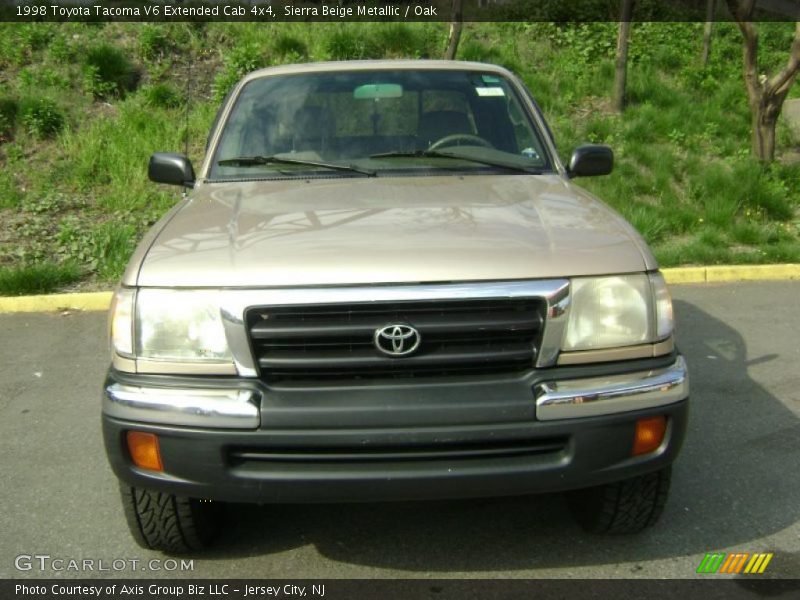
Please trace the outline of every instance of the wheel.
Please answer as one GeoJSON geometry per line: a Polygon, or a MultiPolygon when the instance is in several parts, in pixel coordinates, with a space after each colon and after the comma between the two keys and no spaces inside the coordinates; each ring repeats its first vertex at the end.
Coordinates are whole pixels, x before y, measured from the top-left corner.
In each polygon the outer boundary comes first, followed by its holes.
{"type": "Polygon", "coordinates": [[[568,493],[568,502],[577,520],[585,530],[594,533],[625,534],[638,532],[655,524],[661,515],[668,496],[671,474],[671,466],[659,471],[613,483],[568,493]]]}
{"type": "Polygon", "coordinates": [[[183,553],[205,549],[216,535],[218,528],[220,507],[217,503],[207,502],[129,486],[119,483],[125,517],[132,535],[136,542],[143,548],[158,550],[168,553],[183,553]]]}
{"type": "Polygon", "coordinates": [[[428,150],[434,150],[456,144],[461,141],[489,148],[493,148],[493,146],[490,142],[479,136],[471,134],[462,133],[460,134],[454,134],[445,136],[434,142],[428,147],[428,150]]]}

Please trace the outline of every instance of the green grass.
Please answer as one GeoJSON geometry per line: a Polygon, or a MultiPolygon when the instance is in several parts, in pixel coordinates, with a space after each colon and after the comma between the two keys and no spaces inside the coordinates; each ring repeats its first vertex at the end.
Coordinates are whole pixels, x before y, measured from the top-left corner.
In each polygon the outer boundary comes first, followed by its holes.
{"type": "Polygon", "coordinates": [[[64,112],[52,99],[41,97],[24,98],[20,103],[20,123],[25,129],[27,133],[33,137],[41,139],[54,137],[65,127],[65,117],[64,112]]]}
{"type": "MultiPolygon", "coordinates": [[[[119,278],[138,239],[177,199],[180,192],[147,182],[146,162],[153,151],[183,151],[185,144],[194,163],[202,160],[206,135],[220,100],[244,73],[260,67],[289,62],[357,58],[440,58],[447,40],[447,23],[282,23],[135,24],[34,23],[0,25],[0,218],[5,224],[0,250],[1,294],[42,292],[74,284],[107,287],[119,278]]],[[[750,156],[750,116],[741,74],[741,39],[735,24],[717,23],[709,67],[699,67],[702,23],[638,23],[633,25],[627,108],[623,116],[610,112],[616,24],[472,23],[465,25],[458,58],[499,63],[516,71],[533,92],[552,127],[564,161],[579,142],[609,143],[615,149],[616,169],[610,176],[576,181],[613,206],[642,233],[663,265],[739,263],[800,262],[800,161],[788,155],[800,142],[783,126],[779,131],[779,162],[765,169],[750,156]]],[[[786,60],[793,31],[792,23],[759,24],[763,69],[773,70],[786,60]]],[[[800,97],[796,84],[789,96],[800,97]]]]}
{"type": "Polygon", "coordinates": [[[24,194],[19,188],[12,173],[8,171],[0,171],[0,209],[17,207],[21,204],[24,194]]]}
{"type": "Polygon", "coordinates": [[[56,264],[44,262],[39,264],[14,267],[0,267],[0,295],[13,296],[20,295],[49,293],[60,289],[67,285],[77,282],[82,276],[81,270],[75,264],[56,264]]]}
{"type": "Polygon", "coordinates": [[[109,42],[89,46],[86,50],[83,60],[84,84],[86,90],[98,99],[104,99],[114,96],[121,97],[135,88],[139,78],[138,74],[124,51],[109,42]]]}

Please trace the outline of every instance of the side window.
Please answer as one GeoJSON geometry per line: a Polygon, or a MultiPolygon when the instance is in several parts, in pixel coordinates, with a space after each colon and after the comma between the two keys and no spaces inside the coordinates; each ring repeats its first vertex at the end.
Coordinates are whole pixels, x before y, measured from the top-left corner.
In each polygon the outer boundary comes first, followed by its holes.
{"type": "Polygon", "coordinates": [[[527,118],[522,109],[513,97],[510,97],[508,101],[508,115],[513,127],[513,131],[517,147],[520,153],[531,158],[541,158],[543,155],[543,150],[538,139],[534,135],[528,123],[527,118]]]}
{"type": "Polygon", "coordinates": [[[210,128],[207,138],[205,148],[206,154],[209,148],[212,136],[218,125],[224,111],[224,110],[228,103],[233,92],[232,88],[226,95],[220,105],[210,128]]]}
{"type": "Polygon", "coordinates": [[[522,81],[518,79],[519,84],[523,89],[526,96],[534,107],[544,124],[545,132],[553,146],[557,146],[553,133],[548,122],[544,117],[543,112],[528,88],[522,81]]]}
{"type": "MultiPolygon", "coordinates": [[[[242,144],[244,135],[247,130],[248,121],[252,113],[252,102],[242,94],[237,100],[234,108],[225,124],[223,135],[218,144],[216,152],[218,158],[224,158],[259,152],[247,152],[251,149],[245,149],[246,144],[242,144]]],[[[217,116],[221,118],[222,108],[217,116]]]]}

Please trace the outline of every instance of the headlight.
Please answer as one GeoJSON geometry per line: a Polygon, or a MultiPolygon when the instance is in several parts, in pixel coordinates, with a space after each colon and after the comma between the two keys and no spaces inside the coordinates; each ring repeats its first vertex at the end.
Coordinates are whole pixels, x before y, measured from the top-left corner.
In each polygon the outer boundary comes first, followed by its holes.
{"type": "Polygon", "coordinates": [[[669,337],[672,331],[672,310],[668,291],[661,275],[636,274],[605,277],[576,278],[571,281],[571,303],[569,319],[562,349],[568,351],[610,348],[654,342],[669,337]]]}
{"type": "Polygon", "coordinates": [[[651,284],[655,301],[655,316],[656,324],[655,341],[664,339],[672,335],[674,324],[673,309],[670,295],[664,279],[661,273],[655,273],[650,275],[651,284]]]}
{"type": "Polygon", "coordinates": [[[109,323],[109,338],[112,352],[128,358],[133,357],[133,311],[135,291],[128,288],[119,288],[114,294],[111,304],[109,323]]]}
{"type": "Polygon", "coordinates": [[[218,293],[214,291],[198,290],[189,291],[177,290],[141,289],[137,293],[135,330],[136,334],[136,355],[138,359],[186,362],[233,362],[220,316],[218,293]]]}

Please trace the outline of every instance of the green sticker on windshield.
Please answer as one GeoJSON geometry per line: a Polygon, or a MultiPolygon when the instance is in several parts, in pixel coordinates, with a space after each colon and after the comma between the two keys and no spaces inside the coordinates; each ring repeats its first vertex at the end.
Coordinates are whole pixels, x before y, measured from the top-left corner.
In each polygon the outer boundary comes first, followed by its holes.
{"type": "Polygon", "coordinates": [[[487,75],[483,75],[482,78],[483,82],[488,84],[491,83],[500,83],[500,78],[495,76],[487,75]]]}
{"type": "Polygon", "coordinates": [[[505,96],[504,90],[500,87],[475,87],[478,96],[483,97],[496,97],[505,96]]]}

